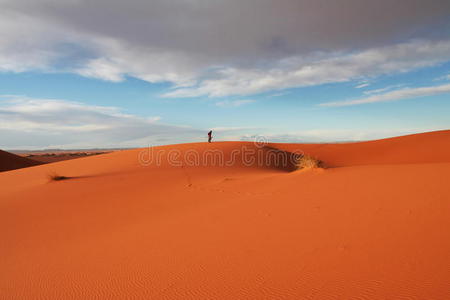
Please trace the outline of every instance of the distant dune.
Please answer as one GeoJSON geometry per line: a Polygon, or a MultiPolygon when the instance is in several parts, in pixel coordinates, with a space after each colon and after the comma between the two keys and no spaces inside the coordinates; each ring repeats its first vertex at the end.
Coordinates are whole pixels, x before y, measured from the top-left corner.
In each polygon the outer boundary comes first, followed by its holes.
{"type": "Polygon", "coordinates": [[[41,163],[37,161],[27,158],[22,157],[5,151],[0,150],[0,172],[8,171],[33,166],[40,165],[41,163]]]}
{"type": "Polygon", "coordinates": [[[87,150],[83,151],[75,150],[59,150],[57,151],[29,151],[20,153],[16,153],[22,157],[26,157],[43,163],[50,163],[67,160],[75,159],[93,155],[97,155],[112,152],[112,150],[87,150]]]}
{"type": "Polygon", "coordinates": [[[337,144],[280,144],[258,145],[248,142],[197,143],[121,151],[0,173],[0,227],[2,231],[0,251],[0,299],[449,299],[450,276],[450,131],[440,131],[368,142],[337,144]],[[295,171],[295,163],[288,159],[292,153],[306,154],[322,160],[327,168],[295,171]],[[52,181],[50,175],[61,175],[64,180],[52,181]]]}

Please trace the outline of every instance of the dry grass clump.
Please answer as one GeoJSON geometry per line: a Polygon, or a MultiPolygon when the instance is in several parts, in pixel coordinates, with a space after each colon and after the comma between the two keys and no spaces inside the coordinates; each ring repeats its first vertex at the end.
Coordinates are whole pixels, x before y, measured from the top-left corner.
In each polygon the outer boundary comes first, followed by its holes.
{"type": "Polygon", "coordinates": [[[297,169],[301,170],[302,169],[313,169],[322,168],[324,167],[323,162],[314,157],[307,155],[301,155],[297,160],[296,165],[297,169]]]}
{"type": "Polygon", "coordinates": [[[56,173],[57,172],[53,172],[49,174],[48,173],[48,177],[49,181],[60,181],[70,179],[70,177],[62,176],[56,173]]]}

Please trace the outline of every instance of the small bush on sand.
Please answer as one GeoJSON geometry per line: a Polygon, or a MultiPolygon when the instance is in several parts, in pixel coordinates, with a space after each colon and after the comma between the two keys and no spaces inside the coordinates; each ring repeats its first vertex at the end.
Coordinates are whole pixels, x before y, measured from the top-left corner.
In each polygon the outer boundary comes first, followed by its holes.
{"type": "Polygon", "coordinates": [[[307,155],[301,155],[297,160],[296,166],[298,170],[305,169],[310,169],[323,168],[323,162],[311,156],[307,155]]]}
{"type": "Polygon", "coordinates": [[[54,172],[49,174],[48,173],[48,177],[49,181],[59,181],[69,179],[69,177],[63,176],[60,175],[54,172]]]}

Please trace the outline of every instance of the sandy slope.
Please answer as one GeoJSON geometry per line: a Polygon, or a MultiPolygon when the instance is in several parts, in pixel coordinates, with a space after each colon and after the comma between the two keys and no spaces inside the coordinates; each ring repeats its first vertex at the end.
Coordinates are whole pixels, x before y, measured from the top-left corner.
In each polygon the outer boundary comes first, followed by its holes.
{"type": "Polygon", "coordinates": [[[4,151],[0,150],[0,172],[8,171],[33,166],[39,165],[42,163],[37,161],[17,155],[4,151]]]}
{"type": "Polygon", "coordinates": [[[141,150],[131,150],[0,173],[0,210],[0,299],[450,299],[450,185],[450,130],[363,143],[316,145],[269,145],[291,151],[300,150],[323,159],[328,165],[341,167],[322,170],[287,172],[288,168],[273,164],[261,166],[255,161],[249,163],[238,156],[231,166],[189,165],[184,154],[190,151],[220,150],[228,161],[236,149],[252,150],[254,155],[268,156],[267,148],[259,148],[250,143],[187,144],[155,148],[156,153],[164,152],[161,162],[143,166],[139,161],[149,156],[141,150]],[[167,157],[171,150],[179,150],[181,165],[168,164],[167,157]],[[52,171],[73,179],[48,183],[47,175],[52,171]]]}

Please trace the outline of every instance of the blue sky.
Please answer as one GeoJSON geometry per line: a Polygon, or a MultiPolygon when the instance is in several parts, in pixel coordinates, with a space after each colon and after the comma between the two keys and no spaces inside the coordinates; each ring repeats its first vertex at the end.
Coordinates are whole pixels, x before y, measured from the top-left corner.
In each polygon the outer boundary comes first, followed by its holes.
{"type": "Polygon", "coordinates": [[[450,128],[450,36],[449,15],[444,8],[450,6],[444,1],[433,1],[414,4],[410,13],[405,13],[401,5],[392,7],[389,1],[380,1],[376,7],[359,7],[356,1],[341,1],[355,6],[343,9],[313,5],[317,2],[284,0],[276,7],[268,1],[219,1],[215,4],[178,0],[169,5],[160,0],[145,5],[138,1],[131,1],[126,5],[118,2],[73,0],[65,3],[40,0],[29,6],[25,1],[4,1],[0,2],[0,37],[0,149],[11,149],[134,147],[205,140],[206,132],[213,128],[215,140],[250,140],[257,136],[264,136],[272,142],[314,142],[366,140],[450,128]],[[371,10],[389,10],[393,13],[381,19],[371,20],[371,10]],[[257,11],[257,15],[236,15],[236,9],[257,11]],[[316,27],[314,34],[299,29],[305,27],[316,27]],[[349,26],[341,23],[344,12],[349,26]],[[92,20],[85,20],[85,13],[92,14],[92,20]]]}

